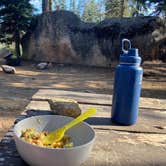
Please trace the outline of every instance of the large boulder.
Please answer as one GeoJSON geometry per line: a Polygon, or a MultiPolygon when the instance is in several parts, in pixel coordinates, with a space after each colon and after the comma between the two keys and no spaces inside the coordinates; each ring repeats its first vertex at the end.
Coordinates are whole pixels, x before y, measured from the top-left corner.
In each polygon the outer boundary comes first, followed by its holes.
{"type": "Polygon", "coordinates": [[[126,38],[131,39],[133,47],[139,48],[140,54],[143,58],[145,60],[162,59],[166,60],[165,52],[166,34],[166,25],[165,20],[158,17],[146,17],[124,18],[117,18],[107,19],[99,23],[87,23],[83,22],[75,15],[71,12],[65,11],[56,11],[54,12],[48,12],[41,15],[37,17],[36,22],[31,28],[31,30],[24,37],[22,41],[24,56],[23,58],[38,61],[42,61],[60,63],[81,64],[86,65],[105,66],[109,66],[113,61],[118,60],[119,56],[121,52],[121,39],[126,38]]]}
{"type": "Polygon", "coordinates": [[[9,55],[12,53],[8,52],[10,51],[5,48],[0,48],[0,58],[4,58],[9,55]]]}

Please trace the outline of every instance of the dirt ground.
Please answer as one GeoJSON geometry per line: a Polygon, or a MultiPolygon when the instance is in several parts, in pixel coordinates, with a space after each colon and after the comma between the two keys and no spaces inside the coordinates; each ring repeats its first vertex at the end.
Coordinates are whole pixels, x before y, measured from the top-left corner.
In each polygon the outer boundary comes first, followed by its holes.
{"type": "MultiPolygon", "coordinates": [[[[0,140],[4,134],[10,127],[13,123],[16,117],[23,111],[25,107],[29,102],[33,94],[37,92],[39,88],[40,89],[56,89],[71,90],[85,92],[93,93],[112,94],[113,90],[114,68],[105,68],[87,67],[73,66],[55,65],[51,68],[46,70],[37,70],[34,64],[28,62],[24,62],[22,66],[16,67],[16,74],[4,74],[0,68],[0,140]]],[[[166,99],[166,63],[156,62],[146,62],[143,64],[144,72],[143,82],[142,89],[142,97],[148,97],[155,98],[166,99]]],[[[0,65],[4,64],[4,60],[0,60],[0,65]]]]}

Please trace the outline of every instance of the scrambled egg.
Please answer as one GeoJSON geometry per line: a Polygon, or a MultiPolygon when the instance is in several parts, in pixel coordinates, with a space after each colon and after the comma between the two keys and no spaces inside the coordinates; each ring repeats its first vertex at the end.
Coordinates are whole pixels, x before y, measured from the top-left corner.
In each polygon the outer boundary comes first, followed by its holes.
{"type": "Polygon", "coordinates": [[[22,131],[21,138],[25,141],[32,144],[44,147],[57,148],[66,148],[73,147],[73,143],[68,135],[65,135],[60,141],[52,143],[53,144],[45,144],[42,142],[42,138],[44,138],[47,134],[49,132],[38,132],[33,128],[29,128],[31,129],[26,129],[22,131]]]}

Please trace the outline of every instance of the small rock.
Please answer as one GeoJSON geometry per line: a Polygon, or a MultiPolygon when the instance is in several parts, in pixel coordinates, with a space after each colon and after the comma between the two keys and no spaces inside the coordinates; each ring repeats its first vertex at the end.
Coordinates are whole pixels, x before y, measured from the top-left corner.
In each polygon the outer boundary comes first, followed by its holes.
{"type": "Polygon", "coordinates": [[[2,65],[1,67],[3,71],[4,72],[10,74],[15,74],[16,72],[15,68],[11,66],[6,65],[2,65]]]}
{"type": "Polygon", "coordinates": [[[48,68],[48,63],[46,62],[41,63],[37,64],[36,68],[37,66],[37,69],[43,70],[48,68]]]}
{"type": "Polygon", "coordinates": [[[69,99],[55,98],[53,99],[51,99],[48,101],[50,105],[51,110],[56,114],[64,116],[67,116],[75,118],[79,116],[81,113],[81,109],[79,107],[79,103],[78,105],[77,101],[69,99]]]}

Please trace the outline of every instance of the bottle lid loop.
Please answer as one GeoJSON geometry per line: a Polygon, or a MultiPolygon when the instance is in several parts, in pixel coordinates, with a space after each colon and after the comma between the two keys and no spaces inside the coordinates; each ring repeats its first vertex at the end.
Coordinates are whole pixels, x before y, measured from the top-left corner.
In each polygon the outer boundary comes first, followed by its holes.
{"type": "Polygon", "coordinates": [[[131,44],[130,40],[126,39],[122,39],[122,49],[123,53],[126,53],[127,54],[129,49],[131,49],[131,44]],[[129,44],[128,45],[128,49],[125,49],[125,43],[129,44]]]}

